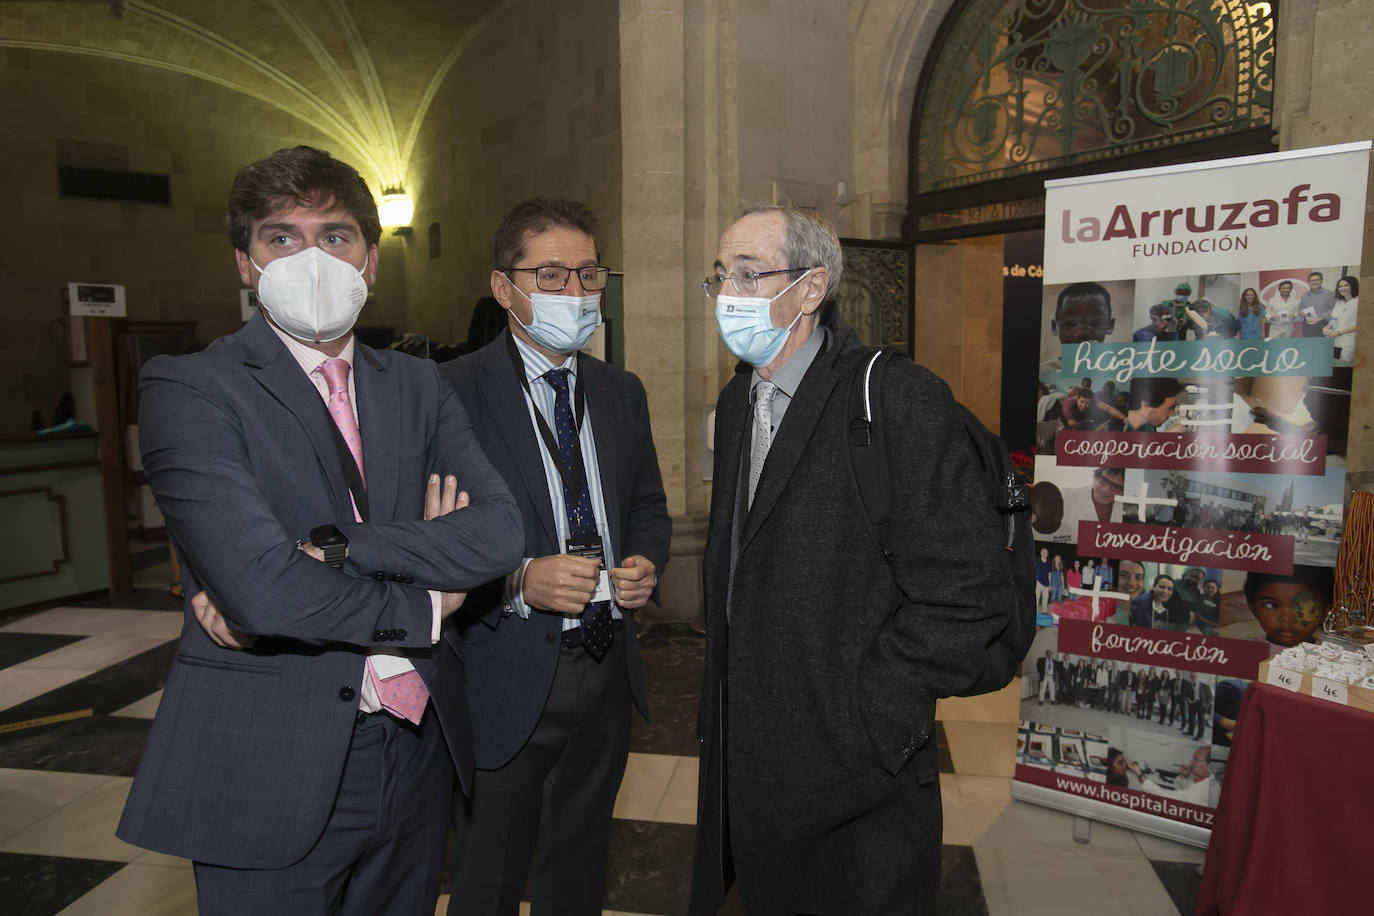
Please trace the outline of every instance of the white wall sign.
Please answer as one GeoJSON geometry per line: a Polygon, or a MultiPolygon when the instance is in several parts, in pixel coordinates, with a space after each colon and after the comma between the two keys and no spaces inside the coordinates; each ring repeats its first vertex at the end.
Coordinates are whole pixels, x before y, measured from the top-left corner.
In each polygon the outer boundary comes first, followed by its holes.
{"type": "Polygon", "coordinates": [[[1254,271],[1280,264],[1359,264],[1362,235],[1349,227],[1363,224],[1371,141],[1339,145],[1046,182],[1045,234],[1045,283],[1054,284],[1114,277],[1147,278],[1254,271]]]}
{"type": "Polygon", "coordinates": [[[126,310],[125,289],[124,285],[72,282],[68,286],[68,297],[71,315],[86,316],[123,317],[127,314],[126,310]]]}

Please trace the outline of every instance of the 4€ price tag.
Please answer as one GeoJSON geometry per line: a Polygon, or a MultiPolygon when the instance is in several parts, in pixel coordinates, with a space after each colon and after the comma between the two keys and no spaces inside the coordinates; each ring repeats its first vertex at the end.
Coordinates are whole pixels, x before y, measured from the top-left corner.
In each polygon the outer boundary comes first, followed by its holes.
{"type": "Polygon", "coordinates": [[[1267,680],[1269,684],[1293,692],[1300,692],[1303,676],[1302,672],[1289,670],[1278,666],[1271,662],[1269,667],[1267,680]]]}
{"type": "Polygon", "coordinates": [[[1348,705],[1348,685],[1338,681],[1314,677],[1313,681],[1312,696],[1342,705],[1348,705]]]}

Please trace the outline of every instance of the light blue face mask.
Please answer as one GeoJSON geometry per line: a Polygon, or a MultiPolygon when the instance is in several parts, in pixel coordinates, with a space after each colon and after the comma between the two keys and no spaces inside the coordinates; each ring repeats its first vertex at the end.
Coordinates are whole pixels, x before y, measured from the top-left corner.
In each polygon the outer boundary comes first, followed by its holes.
{"type": "Polygon", "coordinates": [[[790,332],[802,315],[801,310],[786,328],[775,328],[771,322],[771,302],[787,292],[810,273],[809,269],[772,298],[744,297],[721,294],[716,299],[716,318],[720,335],[728,350],[737,358],[756,367],[764,367],[770,364],[782,348],[790,332]]]}
{"type": "Polygon", "coordinates": [[[527,326],[515,315],[516,319],[535,342],[554,352],[566,354],[582,349],[590,340],[593,333],[601,323],[600,292],[583,296],[554,295],[541,293],[527,295],[512,283],[511,287],[531,301],[532,321],[527,326]]]}

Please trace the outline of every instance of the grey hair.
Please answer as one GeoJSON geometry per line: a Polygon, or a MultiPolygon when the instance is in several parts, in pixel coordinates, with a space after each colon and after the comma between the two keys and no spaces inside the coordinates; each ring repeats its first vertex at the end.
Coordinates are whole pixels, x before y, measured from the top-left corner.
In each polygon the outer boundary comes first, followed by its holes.
{"type": "Polygon", "coordinates": [[[744,209],[740,218],[756,213],[782,213],[786,227],[783,255],[789,267],[804,268],[824,267],[828,274],[827,299],[831,299],[839,284],[843,269],[843,257],[837,233],[830,223],[814,211],[781,205],[754,205],[744,209]]]}

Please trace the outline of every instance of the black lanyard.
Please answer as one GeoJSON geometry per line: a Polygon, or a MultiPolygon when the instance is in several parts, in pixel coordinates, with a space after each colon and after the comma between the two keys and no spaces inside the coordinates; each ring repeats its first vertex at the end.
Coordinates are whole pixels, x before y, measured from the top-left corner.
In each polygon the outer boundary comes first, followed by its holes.
{"type": "Polygon", "coordinates": [[[328,411],[327,405],[325,405],[325,415],[340,462],[342,472],[361,521],[366,523],[369,519],[369,506],[367,493],[360,470],[332,415],[328,411]]]}
{"type": "MultiPolygon", "coordinates": [[[[580,378],[573,394],[575,420],[574,433],[576,446],[574,468],[568,469],[564,465],[556,436],[549,426],[533,397],[529,386],[524,362],[515,343],[513,335],[507,334],[507,348],[513,362],[518,379],[530,401],[538,429],[547,451],[559,473],[566,491],[574,502],[578,499],[585,475],[585,468],[580,441],[580,429],[585,413],[585,393],[580,378]]],[[[580,353],[575,356],[580,369],[580,353]]]]}

